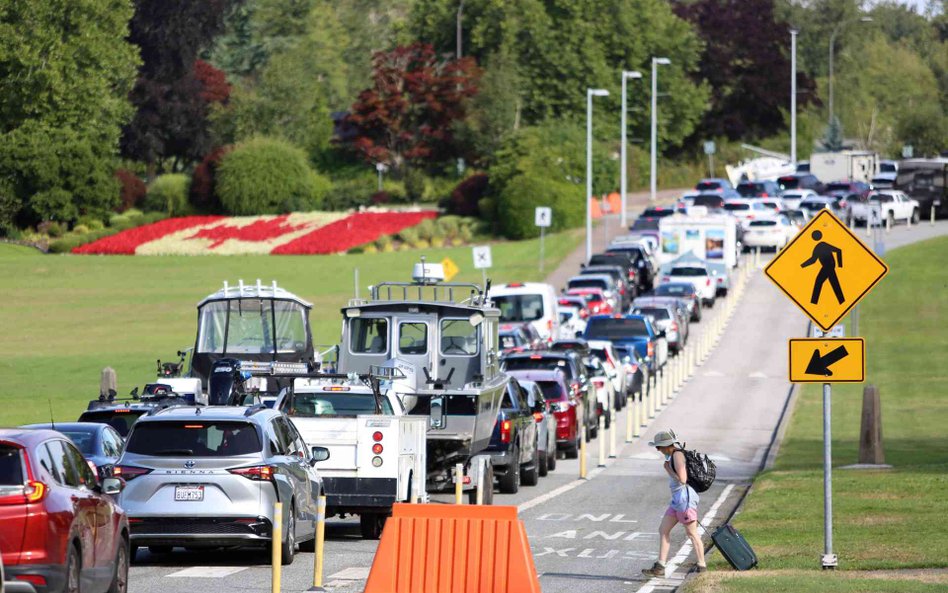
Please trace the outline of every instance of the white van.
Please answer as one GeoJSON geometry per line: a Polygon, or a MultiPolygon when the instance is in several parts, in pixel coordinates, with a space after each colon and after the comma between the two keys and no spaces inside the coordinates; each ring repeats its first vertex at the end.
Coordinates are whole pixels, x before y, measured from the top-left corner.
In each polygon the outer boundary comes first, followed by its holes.
{"type": "Polygon", "coordinates": [[[533,325],[541,337],[548,342],[559,338],[559,320],[557,294],[553,286],[545,283],[511,283],[491,287],[489,294],[494,306],[501,311],[500,319],[501,323],[529,323],[533,325]]]}

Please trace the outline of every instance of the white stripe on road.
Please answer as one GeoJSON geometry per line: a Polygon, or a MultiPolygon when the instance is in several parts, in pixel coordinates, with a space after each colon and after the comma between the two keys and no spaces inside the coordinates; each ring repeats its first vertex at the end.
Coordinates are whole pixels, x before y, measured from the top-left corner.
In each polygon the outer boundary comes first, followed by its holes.
{"type": "Polygon", "coordinates": [[[195,566],[166,575],[166,577],[212,578],[223,578],[247,569],[247,567],[208,566],[195,566]]]}
{"type": "Polygon", "coordinates": [[[518,505],[518,512],[522,512],[546,502],[587,482],[595,477],[610,465],[615,462],[615,458],[605,460],[606,465],[592,470],[587,473],[587,479],[580,478],[557,488],[547,493],[527,501],[518,505]]]}
{"type": "MultiPolygon", "coordinates": [[[[678,583],[670,586],[676,586],[684,579],[684,575],[677,577],[673,575],[681,563],[685,561],[692,552],[692,544],[690,539],[687,539],[676,555],[666,566],[666,577],[662,578],[658,577],[653,578],[647,582],[644,586],[637,590],[637,593],[651,593],[657,587],[669,587],[669,580],[674,580],[678,583]]],[[[705,531],[715,517],[718,511],[733,489],[734,484],[728,484],[724,489],[710,509],[701,520],[700,525],[705,531]]]]}

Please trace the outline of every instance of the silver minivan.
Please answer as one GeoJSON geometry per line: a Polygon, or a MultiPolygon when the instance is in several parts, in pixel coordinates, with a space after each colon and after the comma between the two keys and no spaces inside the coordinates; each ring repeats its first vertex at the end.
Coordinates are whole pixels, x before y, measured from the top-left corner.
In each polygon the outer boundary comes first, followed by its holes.
{"type": "Polygon", "coordinates": [[[140,546],[148,546],[150,553],[169,553],[176,545],[188,548],[221,547],[270,547],[275,502],[282,502],[283,523],[282,556],[284,565],[292,562],[298,543],[311,544],[314,539],[318,497],[323,490],[320,476],[313,466],[328,457],[328,450],[321,447],[308,448],[294,426],[283,413],[260,405],[251,407],[171,407],[140,417],[130,433],[125,450],[114,468],[114,476],[124,478],[128,484],[117,500],[128,514],[131,533],[131,559],[140,546]]]}

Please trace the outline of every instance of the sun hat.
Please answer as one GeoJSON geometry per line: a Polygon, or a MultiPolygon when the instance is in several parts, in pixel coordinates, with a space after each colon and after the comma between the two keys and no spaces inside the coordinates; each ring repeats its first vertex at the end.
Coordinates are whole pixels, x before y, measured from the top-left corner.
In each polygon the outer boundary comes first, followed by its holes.
{"type": "Polygon", "coordinates": [[[654,440],[647,443],[651,447],[659,447],[671,445],[677,442],[677,437],[672,429],[665,431],[660,431],[654,436],[654,440]]]}

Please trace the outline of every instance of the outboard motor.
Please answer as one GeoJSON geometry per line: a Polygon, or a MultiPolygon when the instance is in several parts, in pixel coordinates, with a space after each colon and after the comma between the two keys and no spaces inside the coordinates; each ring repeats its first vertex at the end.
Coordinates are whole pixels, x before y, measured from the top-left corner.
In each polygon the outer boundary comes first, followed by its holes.
{"type": "Polygon", "coordinates": [[[236,359],[225,358],[217,360],[213,363],[209,380],[208,405],[239,405],[243,397],[243,382],[246,378],[240,368],[240,361],[236,359]]]}

